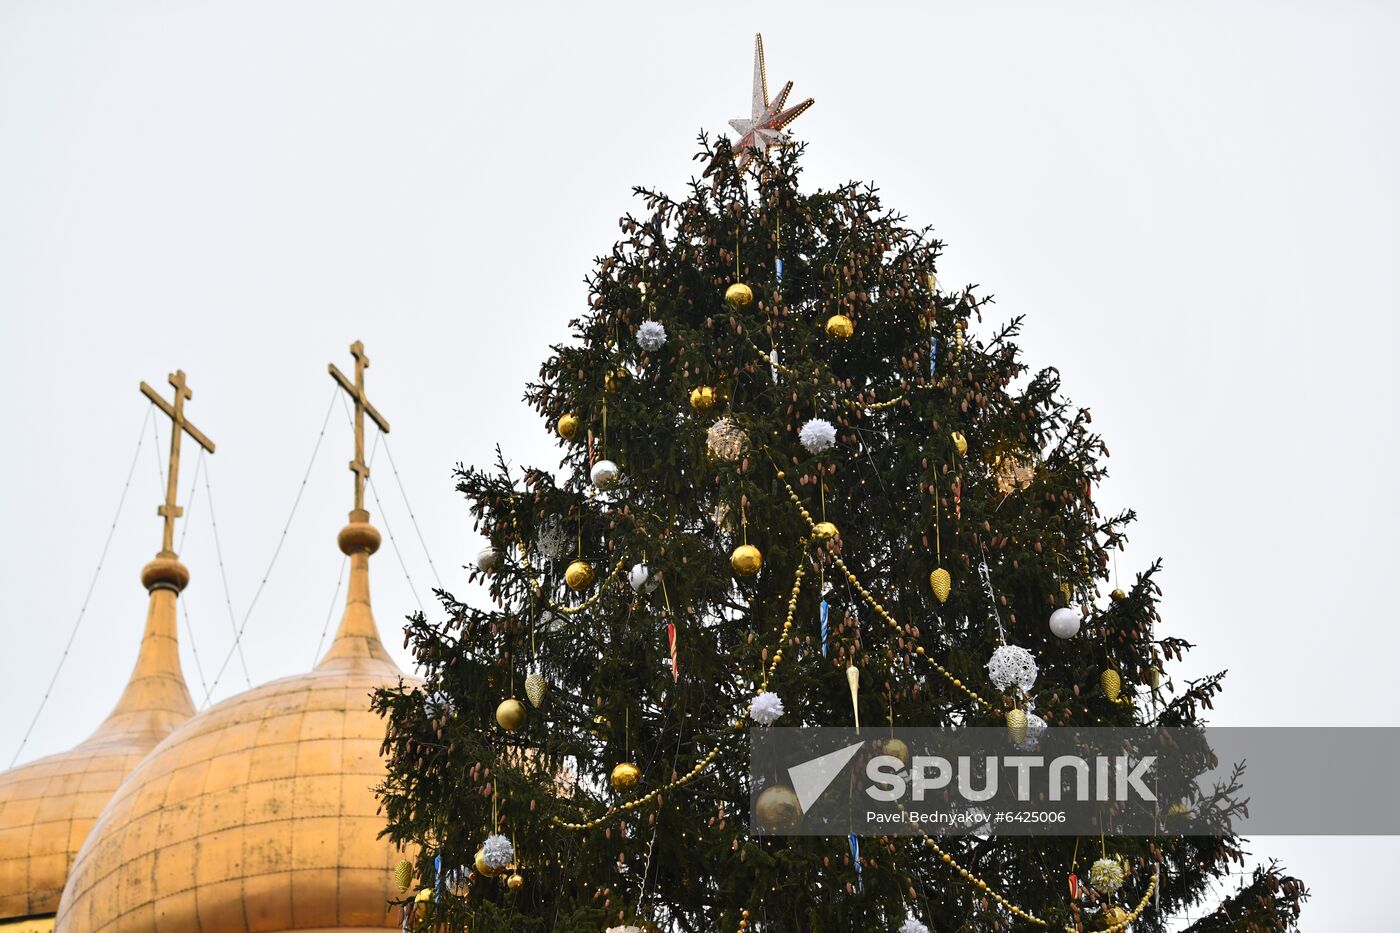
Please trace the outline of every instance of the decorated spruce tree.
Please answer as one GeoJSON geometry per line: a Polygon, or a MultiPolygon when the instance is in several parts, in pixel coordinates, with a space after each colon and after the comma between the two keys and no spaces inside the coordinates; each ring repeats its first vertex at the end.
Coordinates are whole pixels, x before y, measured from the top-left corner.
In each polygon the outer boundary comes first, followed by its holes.
{"type": "MultiPolygon", "coordinates": [[[[1030,369],[1015,342],[1020,318],[988,332],[980,324],[988,298],[937,283],[940,242],[883,206],[873,186],[803,190],[800,147],[740,152],[701,136],[702,173],[681,199],[637,188],[642,210],[621,219],[622,240],[597,262],[570,341],[554,347],[524,396],[558,439],[558,468],[461,468],[458,488],[489,543],[472,572],[489,591],[489,610],[441,593],[442,615],[411,618],[405,636],[427,680],[375,698],[388,720],[387,833],[416,856],[401,868],[409,923],[421,928],[486,931],[812,931],[1166,930],[1171,916],[1212,910],[1201,901],[1245,860],[1241,840],[1226,834],[1177,838],[781,837],[754,833],[746,730],[759,727],[876,724],[1036,730],[1067,725],[1195,724],[1222,686],[1217,675],[1167,691],[1165,669],[1190,646],[1158,631],[1156,564],[1116,590],[1111,560],[1134,513],[1104,514],[1093,497],[1108,454],[1086,411],[1069,404],[1054,368],[1030,369]],[[1040,670],[1030,690],[1018,684],[1003,662],[1030,654],[1040,670]]],[[[1192,930],[1287,930],[1305,893],[1299,882],[1266,868],[1192,930]]],[[[759,818],[783,819],[780,796],[758,800],[759,818]]]]}

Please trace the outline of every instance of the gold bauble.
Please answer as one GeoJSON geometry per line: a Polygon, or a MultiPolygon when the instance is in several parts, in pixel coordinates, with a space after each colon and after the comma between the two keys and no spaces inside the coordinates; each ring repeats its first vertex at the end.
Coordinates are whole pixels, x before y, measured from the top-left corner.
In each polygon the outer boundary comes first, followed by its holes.
{"type": "Polygon", "coordinates": [[[605,389],[609,392],[615,392],[631,374],[626,368],[620,366],[615,369],[608,372],[605,376],[605,389]]]}
{"type": "Polygon", "coordinates": [[[753,293],[748,285],[741,283],[734,283],[726,289],[725,300],[732,308],[742,308],[750,304],[753,300],[753,293]]]}
{"type": "Polygon", "coordinates": [[[1115,588],[1110,592],[1110,599],[1116,602],[1126,599],[1126,593],[1120,588],[1115,588]]]}
{"type": "Polygon", "coordinates": [[[492,867],[485,859],[484,850],[478,849],[475,855],[474,863],[477,873],[485,877],[495,877],[501,874],[505,869],[492,867]]]}
{"type": "Polygon", "coordinates": [[[393,872],[393,876],[395,885],[400,892],[406,892],[412,883],[414,872],[412,863],[406,859],[402,859],[396,865],[393,872]]]}
{"type": "Polygon", "coordinates": [[[1026,712],[1018,708],[1014,708],[1006,712],[1005,719],[1008,736],[1013,743],[1020,744],[1026,740],[1028,729],[1028,717],[1026,712]]]}
{"type": "Polygon", "coordinates": [[[510,698],[503,701],[498,705],[495,716],[500,727],[508,731],[516,731],[523,727],[527,718],[527,712],[525,706],[518,699],[510,698]]]}
{"type": "Polygon", "coordinates": [[[1100,683],[1106,697],[1112,702],[1117,702],[1121,693],[1122,683],[1121,677],[1116,670],[1110,668],[1101,673],[1100,683]]]}
{"type": "Polygon", "coordinates": [[[951,438],[958,456],[966,455],[968,448],[967,440],[964,435],[957,431],[951,432],[951,438]]]}
{"type": "Polygon", "coordinates": [[[619,792],[625,793],[633,789],[641,782],[641,771],[636,765],[630,762],[622,762],[615,766],[610,775],[610,781],[613,788],[619,792]]]}
{"type": "Polygon", "coordinates": [[[508,877],[506,883],[510,890],[518,890],[524,885],[524,878],[519,872],[515,872],[508,877]]]}
{"type": "Polygon", "coordinates": [[[580,423],[579,417],[573,413],[566,413],[559,418],[556,427],[557,432],[561,438],[567,441],[573,441],[577,434],[580,423]]]}
{"type": "Polygon", "coordinates": [[[1130,915],[1124,908],[1117,906],[1108,906],[1103,912],[1103,919],[1110,927],[1127,923],[1129,920],[1130,915]]]}
{"type": "Polygon", "coordinates": [[[948,571],[940,567],[930,573],[930,583],[935,596],[940,604],[945,603],[951,591],[951,577],[948,571]]]}
{"type": "Polygon", "coordinates": [[[419,904],[423,904],[432,900],[432,889],[425,887],[419,891],[414,901],[419,904]]]}
{"type": "Polygon", "coordinates": [[[792,788],[782,785],[774,785],[766,788],[760,793],[754,805],[754,814],[759,824],[770,832],[794,829],[802,820],[802,809],[799,801],[792,788]]]}
{"type": "Polygon", "coordinates": [[[832,339],[841,342],[849,339],[854,334],[854,323],[850,318],[842,314],[835,314],[828,318],[825,325],[826,334],[832,339]]]}
{"type": "Polygon", "coordinates": [[[548,689],[548,683],[542,675],[536,672],[532,672],[525,677],[524,688],[529,704],[538,709],[542,706],[547,697],[548,689]]]}
{"type": "Polygon", "coordinates": [[[701,385],[691,391],[689,398],[690,405],[695,413],[702,414],[713,408],[719,402],[719,395],[713,387],[701,385]]]}
{"type": "Polygon", "coordinates": [[[812,532],[814,538],[819,541],[824,541],[832,539],[839,535],[839,531],[837,527],[834,523],[827,521],[823,521],[818,523],[813,527],[812,532]]]}
{"type": "Polygon", "coordinates": [[[582,590],[590,586],[594,579],[594,571],[590,563],[581,559],[577,559],[570,563],[565,572],[565,581],[568,587],[574,590],[582,590]]]}
{"type": "Polygon", "coordinates": [[[752,545],[744,544],[735,549],[732,554],[730,562],[733,570],[737,575],[746,577],[756,575],[761,570],[763,559],[760,550],[752,545]]]}
{"type": "Polygon", "coordinates": [[[882,754],[897,758],[905,767],[909,767],[911,760],[910,748],[903,740],[891,737],[883,741],[880,748],[882,754]]]}

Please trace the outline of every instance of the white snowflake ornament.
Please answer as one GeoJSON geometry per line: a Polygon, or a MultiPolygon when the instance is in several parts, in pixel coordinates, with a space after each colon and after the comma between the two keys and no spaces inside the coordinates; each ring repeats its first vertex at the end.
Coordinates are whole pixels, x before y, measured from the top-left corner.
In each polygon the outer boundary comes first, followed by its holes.
{"type": "Polygon", "coordinates": [[[482,860],[493,869],[502,869],[513,863],[515,855],[513,845],[507,836],[500,834],[492,834],[487,837],[482,847],[482,860]]]}
{"type": "Polygon", "coordinates": [[[830,449],[835,445],[836,435],[835,427],[827,420],[818,418],[807,421],[799,431],[799,440],[803,447],[813,454],[820,454],[830,449]]]}
{"type": "Polygon", "coordinates": [[[664,326],[656,321],[649,320],[644,322],[640,325],[636,334],[636,340],[641,349],[648,352],[653,352],[661,348],[667,340],[667,336],[664,326]]]}
{"type": "Polygon", "coordinates": [[[1004,692],[1015,685],[1022,691],[1029,691],[1034,685],[1039,670],[1033,655],[1026,649],[1012,645],[1002,645],[996,649],[986,666],[988,670],[990,679],[997,689],[1004,692]]]}

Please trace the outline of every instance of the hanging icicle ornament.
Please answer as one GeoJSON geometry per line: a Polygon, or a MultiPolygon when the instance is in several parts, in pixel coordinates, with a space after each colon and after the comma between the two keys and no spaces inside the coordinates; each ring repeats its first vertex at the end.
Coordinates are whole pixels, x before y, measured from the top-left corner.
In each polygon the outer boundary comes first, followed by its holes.
{"type": "Polygon", "coordinates": [[[513,845],[508,837],[502,834],[493,834],[488,836],[481,848],[481,861],[498,873],[507,867],[514,861],[515,853],[513,845]]]}
{"type": "Polygon", "coordinates": [[[821,647],[823,657],[827,657],[828,653],[829,623],[829,616],[830,608],[827,600],[823,598],[820,603],[819,616],[820,625],[821,647]]]}
{"type": "Polygon", "coordinates": [[[775,385],[778,381],[779,369],[779,355],[775,346],[769,353],[770,371],[771,379],[775,385]]]}
{"type": "Polygon", "coordinates": [[[835,446],[836,436],[835,427],[825,419],[816,418],[808,421],[801,427],[799,434],[799,440],[802,446],[812,454],[821,454],[835,446]]]}
{"type": "Polygon", "coordinates": [[[1081,621],[1081,615],[1079,611],[1068,607],[1062,607],[1054,611],[1049,618],[1049,628],[1054,636],[1061,639],[1068,639],[1074,637],[1080,629],[1081,621]]]}
{"type": "Polygon", "coordinates": [[[750,715],[755,722],[765,726],[770,725],[783,715],[784,707],[781,698],[775,693],[764,691],[757,694],[751,705],[750,715]]]}
{"type": "Polygon", "coordinates": [[[1038,667],[1031,652],[1021,647],[1012,645],[1002,645],[996,649],[986,665],[991,683],[1004,693],[1013,686],[1024,692],[1032,689],[1038,674],[1038,667]]]}
{"type": "Polygon", "coordinates": [[[595,487],[600,490],[608,490],[617,485],[620,477],[620,469],[614,461],[603,459],[594,464],[590,472],[590,480],[595,487]]]}
{"type": "Polygon", "coordinates": [[[475,564],[479,570],[488,574],[493,571],[497,563],[498,557],[498,553],[494,547],[488,546],[478,552],[475,559],[475,564]]]}
{"type": "Polygon", "coordinates": [[[863,883],[863,866],[861,862],[858,836],[854,834],[850,834],[848,838],[851,854],[851,859],[857,875],[857,888],[860,893],[864,892],[863,883]]]}
{"type": "Polygon", "coordinates": [[[743,454],[748,442],[748,435],[732,418],[726,417],[718,420],[707,430],[706,441],[708,451],[717,459],[730,462],[737,461],[743,454]]]}
{"type": "Polygon", "coordinates": [[[923,923],[911,917],[906,917],[896,933],[930,933],[929,928],[923,923]]]}
{"type": "Polygon", "coordinates": [[[667,335],[665,328],[661,323],[653,320],[649,320],[642,323],[637,330],[636,337],[637,343],[641,349],[647,352],[654,352],[662,347],[666,343],[667,335]]]}
{"type": "Polygon", "coordinates": [[[658,583],[648,566],[644,563],[634,564],[629,573],[629,584],[635,593],[649,595],[657,589],[658,583]]]}
{"type": "Polygon", "coordinates": [[[860,727],[858,696],[860,674],[859,670],[855,665],[847,666],[846,673],[852,703],[855,728],[858,734],[860,727]]]}
{"type": "Polygon", "coordinates": [[[1090,870],[1089,879],[1090,884],[1099,894],[1107,896],[1113,894],[1122,887],[1126,874],[1123,866],[1118,860],[1105,857],[1094,862],[1090,870]]]}

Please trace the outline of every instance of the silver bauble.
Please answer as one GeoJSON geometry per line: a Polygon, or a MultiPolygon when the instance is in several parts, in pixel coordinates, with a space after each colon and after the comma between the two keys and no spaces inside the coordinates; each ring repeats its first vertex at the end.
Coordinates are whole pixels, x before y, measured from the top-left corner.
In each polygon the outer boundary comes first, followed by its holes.
{"type": "Polygon", "coordinates": [[[1081,623],[1081,615],[1079,611],[1071,608],[1058,608],[1050,615],[1049,626],[1052,634],[1061,639],[1068,639],[1074,637],[1080,629],[1081,623]]]}
{"type": "Polygon", "coordinates": [[[498,553],[495,548],[488,546],[477,553],[475,560],[476,567],[485,573],[489,573],[493,571],[496,565],[498,558],[498,553]]]}
{"type": "Polygon", "coordinates": [[[651,594],[657,589],[659,582],[653,576],[648,566],[642,562],[633,566],[629,573],[629,583],[634,592],[640,594],[651,594]]]}
{"type": "Polygon", "coordinates": [[[620,469],[614,461],[604,459],[594,464],[590,473],[590,478],[593,485],[600,490],[608,490],[616,485],[620,476],[620,469]]]}

